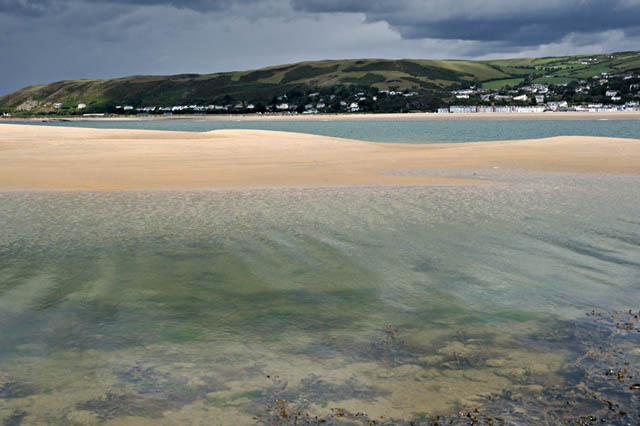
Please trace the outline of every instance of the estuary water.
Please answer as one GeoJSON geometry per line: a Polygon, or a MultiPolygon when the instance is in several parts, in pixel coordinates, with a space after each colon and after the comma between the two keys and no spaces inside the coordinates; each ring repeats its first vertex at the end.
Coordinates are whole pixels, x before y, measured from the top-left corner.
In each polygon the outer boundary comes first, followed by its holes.
{"type": "Polygon", "coordinates": [[[526,120],[522,119],[514,120],[374,120],[363,121],[359,120],[294,121],[219,121],[191,119],[177,119],[155,120],[142,120],[57,122],[36,123],[34,124],[74,127],[135,129],[202,132],[220,129],[251,129],[296,132],[367,141],[399,143],[447,143],[504,140],[533,139],[560,136],[594,136],[628,138],[637,138],[640,133],[640,120],[526,120]]]}
{"type": "MultiPolygon", "coordinates": [[[[0,421],[7,425],[77,424],[130,425],[295,424],[318,424],[317,416],[328,424],[373,424],[423,424],[479,406],[477,413],[498,413],[504,424],[565,424],[581,416],[614,411],[608,424],[626,424],[633,411],[621,415],[601,401],[609,383],[616,383],[614,358],[596,357],[597,346],[626,334],[588,321],[584,313],[622,311],[640,307],[640,178],[631,176],[501,173],[495,170],[464,171],[499,182],[493,185],[316,188],[312,189],[92,192],[0,192],[0,421]],[[589,397],[597,384],[601,396],[589,397]]],[[[629,372],[639,364],[638,341],[622,341],[629,372]]],[[[440,170],[441,175],[461,175],[460,170],[440,170]]],[[[637,410],[637,396],[623,400],[637,410]]]]}

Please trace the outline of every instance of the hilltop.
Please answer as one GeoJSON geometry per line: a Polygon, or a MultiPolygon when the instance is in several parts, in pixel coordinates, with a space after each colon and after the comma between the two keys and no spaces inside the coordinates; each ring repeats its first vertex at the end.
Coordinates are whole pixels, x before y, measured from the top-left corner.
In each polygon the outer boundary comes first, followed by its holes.
{"type": "Polygon", "coordinates": [[[131,112],[147,107],[147,111],[160,112],[161,107],[205,105],[213,106],[206,112],[285,110],[302,110],[312,101],[314,108],[319,104],[328,111],[353,110],[353,99],[360,100],[359,110],[389,112],[415,109],[434,110],[440,106],[464,102],[452,92],[473,87],[497,92],[529,85],[542,85],[575,88],[594,76],[628,76],[640,70],[640,52],[621,52],[608,54],[478,61],[454,60],[409,60],[365,59],[316,61],[270,67],[257,70],[200,75],[190,74],[167,76],[135,76],[111,79],[89,79],[62,81],[49,84],[28,87],[0,97],[0,111],[22,114],[72,114],[98,112],[122,112],[125,105],[131,112]]]}

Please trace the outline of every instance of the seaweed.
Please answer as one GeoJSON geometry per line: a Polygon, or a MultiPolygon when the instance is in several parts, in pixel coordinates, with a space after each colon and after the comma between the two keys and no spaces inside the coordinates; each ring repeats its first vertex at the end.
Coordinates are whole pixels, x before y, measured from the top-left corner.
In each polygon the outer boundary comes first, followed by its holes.
{"type": "MultiPolygon", "coordinates": [[[[566,349],[571,355],[565,368],[557,374],[563,379],[560,385],[541,387],[540,392],[523,389],[516,391],[505,390],[499,393],[485,395],[478,400],[478,406],[473,408],[460,407],[452,414],[431,416],[427,413],[417,413],[412,419],[372,418],[362,411],[355,414],[333,407],[330,412],[322,416],[313,416],[307,413],[306,397],[327,398],[325,392],[313,390],[327,385],[314,375],[302,381],[299,387],[286,393],[289,398],[274,398],[256,419],[258,423],[265,425],[425,425],[433,426],[456,425],[561,424],[575,426],[640,424],[640,321],[640,312],[627,311],[608,314],[591,312],[584,318],[572,321],[557,321],[545,334],[528,336],[528,342],[534,344],[537,350],[554,349],[566,349]]],[[[394,364],[415,357],[415,353],[407,350],[398,335],[398,330],[389,325],[383,329],[385,336],[370,346],[387,362],[394,364]]],[[[480,357],[476,360],[454,352],[452,358],[461,367],[482,362],[480,357]]],[[[463,332],[456,337],[461,343],[469,341],[463,332]]],[[[328,401],[338,401],[349,395],[343,394],[328,401]]],[[[445,367],[452,359],[442,362],[445,367]]],[[[332,390],[340,392],[339,387],[332,390]]]]}
{"type": "Polygon", "coordinates": [[[134,416],[154,418],[160,418],[165,410],[175,407],[175,402],[164,398],[145,397],[133,394],[117,394],[108,392],[102,397],[77,404],[78,409],[94,412],[101,421],[105,421],[126,416],[134,416]]]}
{"type": "Polygon", "coordinates": [[[277,400],[267,406],[267,413],[261,416],[254,417],[258,424],[272,426],[287,426],[291,425],[310,426],[320,425],[331,426],[345,425],[386,426],[405,424],[393,419],[373,419],[364,413],[352,413],[344,409],[338,408],[331,409],[330,413],[324,416],[315,416],[304,412],[304,409],[299,406],[291,404],[285,400],[277,400]]]}
{"type": "MultiPolygon", "coordinates": [[[[326,418],[316,418],[301,413],[310,409],[313,404],[325,408],[329,402],[336,402],[351,399],[357,399],[369,401],[374,401],[378,396],[387,395],[385,391],[358,383],[354,378],[350,378],[341,383],[331,383],[326,381],[318,376],[312,374],[301,380],[297,386],[290,387],[288,383],[277,378],[273,379],[273,385],[266,390],[249,393],[254,403],[247,409],[250,413],[254,414],[261,424],[320,424],[313,422],[318,421],[323,424],[329,424],[326,418]],[[286,419],[281,415],[285,413],[293,413],[286,419]],[[278,409],[280,413],[280,420],[275,420],[278,409]],[[291,420],[295,423],[285,423],[291,420]],[[266,414],[264,407],[268,407],[266,414]]],[[[231,397],[249,396],[247,392],[237,395],[231,397]]]]}
{"type": "Polygon", "coordinates": [[[23,423],[22,422],[27,415],[27,412],[22,410],[14,410],[10,416],[6,418],[3,422],[3,426],[19,426],[23,423]]]}
{"type": "Polygon", "coordinates": [[[424,354],[408,349],[404,341],[399,336],[399,330],[390,323],[378,331],[382,332],[382,337],[374,342],[364,346],[359,349],[358,354],[361,358],[376,361],[387,366],[393,367],[410,364],[421,365],[419,358],[424,354]]]}
{"type": "Polygon", "coordinates": [[[7,376],[0,375],[0,399],[11,399],[22,398],[37,394],[38,390],[36,387],[26,383],[23,383],[12,378],[7,376]]]}
{"type": "Polygon", "coordinates": [[[155,368],[138,363],[136,365],[121,371],[117,374],[120,379],[133,385],[140,394],[151,393],[176,396],[180,398],[181,393],[202,397],[211,392],[223,391],[229,389],[226,385],[215,378],[210,376],[200,377],[197,385],[190,384],[186,378],[175,378],[171,374],[158,372],[155,368]]]}
{"type": "Polygon", "coordinates": [[[119,378],[133,386],[136,392],[121,394],[108,392],[102,397],[84,402],[76,405],[77,409],[91,411],[97,414],[100,420],[104,421],[124,416],[137,416],[155,418],[162,417],[162,412],[168,409],[178,409],[199,399],[204,399],[208,393],[229,389],[228,387],[212,377],[207,376],[201,377],[196,385],[190,384],[186,378],[174,378],[170,374],[157,372],[153,367],[143,365],[139,363],[134,366],[126,369],[118,373],[119,378]]]}

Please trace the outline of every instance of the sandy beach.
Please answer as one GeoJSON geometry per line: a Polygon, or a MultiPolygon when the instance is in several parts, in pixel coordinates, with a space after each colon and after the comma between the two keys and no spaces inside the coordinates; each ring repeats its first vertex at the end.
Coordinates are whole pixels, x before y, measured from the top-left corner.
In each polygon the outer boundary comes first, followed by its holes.
{"type": "Polygon", "coordinates": [[[471,171],[493,168],[533,171],[632,174],[640,174],[640,139],[625,139],[590,137],[559,137],[535,140],[419,145],[373,143],[294,133],[251,130],[220,130],[204,133],[152,131],[140,130],[88,129],[3,124],[0,133],[0,190],[34,189],[109,190],[211,188],[258,188],[348,185],[455,184],[487,183],[481,180],[428,176],[428,172],[418,175],[390,175],[397,170],[440,168],[462,168],[471,171]]]}

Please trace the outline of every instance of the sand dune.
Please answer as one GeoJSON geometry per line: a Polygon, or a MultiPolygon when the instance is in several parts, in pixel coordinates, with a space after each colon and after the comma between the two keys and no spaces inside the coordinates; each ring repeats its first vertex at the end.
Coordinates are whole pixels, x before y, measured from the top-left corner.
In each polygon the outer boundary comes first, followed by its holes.
{"type": "Polygon", "coordinates": [[[204,133],[74,128],[1,124],[0,129],[0,189],[66,189],[99,190],[286,187],[297,186],[482,183],[475,180],[412,175],[395,176],[386,173],[396,170],[461,167],[475,170],[494,167],[530,171],[553,171],[640,174],[640,140],[588,137],[562,137],[534,140],[425,145],[388,144],[356,141],[305,134],[250,130],[220,130],[204,133]]]}

